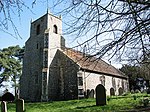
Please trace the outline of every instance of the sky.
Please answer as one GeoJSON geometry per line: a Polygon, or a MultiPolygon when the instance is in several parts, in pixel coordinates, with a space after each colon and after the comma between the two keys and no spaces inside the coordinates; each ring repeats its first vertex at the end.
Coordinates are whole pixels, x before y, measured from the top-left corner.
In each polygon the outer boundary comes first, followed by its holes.
{"type": "MultiPolygon", "coordinates": [[[[43,15],[46,13],[47,9],[44,5],[47,5],[44,3],[42,4],[38,2],[35,4],[33,8],[32,9],[32,5],[31,2],[27,2],[29,1],[26,2],[29,7],[30,7],[32,11],[31,11],[28,9],[27,8],[23,8],[23,12],[22,10],[21,14],[19,18],[18,15],[13,14],[12,16],[14,23],[17,28],[18,31],[20,35],[21,36],[17,38],[13,37],[10,35],[2,31],[0,31],[0,49],[10,46],[18,45],[23,46],[25,45],[25,41],[29,38],[30,30],[30,24],[31,20],[34,20],[43,15]]],[[[10,27],[11,25],[9,24],[9,28],[8,32],[13,33],[13,31],[11,27],[10,27]]]]}

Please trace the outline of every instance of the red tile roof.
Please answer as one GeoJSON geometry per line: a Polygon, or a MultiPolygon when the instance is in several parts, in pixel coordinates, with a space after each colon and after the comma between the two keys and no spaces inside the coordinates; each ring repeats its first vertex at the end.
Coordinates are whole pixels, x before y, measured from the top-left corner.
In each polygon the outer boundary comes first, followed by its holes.
{"type": "Polygon", "coordinates": [[[109,75],[118,77],[125,78],[127,79],[128,77],[122,72],[113,66],[107,63],[101,59],[95,58],[97,57],[91,57],[90,55],[86,55],[86,57],[82,52],[67,48],[63,51],[69,58],[70,58],[80,66],[82,70],[86,70],[90,72],[95,72],[97,73],[109,75]]]}

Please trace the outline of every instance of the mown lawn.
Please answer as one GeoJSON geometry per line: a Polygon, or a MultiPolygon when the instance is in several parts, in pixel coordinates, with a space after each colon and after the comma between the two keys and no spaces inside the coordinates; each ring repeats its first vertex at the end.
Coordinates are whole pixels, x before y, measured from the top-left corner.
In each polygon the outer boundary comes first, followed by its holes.
{"type": "MultiPolygon", "coordinates": [[[[141,99],[146,96],[146,97],[150,97],[148,95],[144,94],[145,95],[141,94],[139,95],[137,94],[134,95],[122,96],[117,97],[117,96],[107,98],[110,100],[108,102],[107,100],[107,105],[103,106],[96,106],[96,104],[95,99],[87,99],[77,100],[61,101],[47,102],[29,103],[25,103],[25,108],[26,112],[117,112],[121,110],[129,110],[136,107],[141,105],[140,102],[141,99]],[[135,101],[133,96],[135,96],[137,97],[135,101]]],[[[8,112],[15,112],[15,104],[13,103],[8,103],[7,109],[8,107],[8,112]]]]}

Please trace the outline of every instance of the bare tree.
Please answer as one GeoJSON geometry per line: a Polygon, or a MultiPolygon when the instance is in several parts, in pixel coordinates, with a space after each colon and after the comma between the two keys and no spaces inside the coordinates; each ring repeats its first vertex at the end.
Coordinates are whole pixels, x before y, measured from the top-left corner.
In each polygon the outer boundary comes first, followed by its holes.
{"type": "Polygon", "coordinates": [[[62,11],[61,13],[68,17],[69,19],[70,20],[65,23],[68,27],[68,28],[65,33],[68,34],[76,34],[76,39],[80,38],[84,35],[84,41],[78,43],[80,44],[74,47],[81,47],[85,50],[86,47],[86,52],[92,54],[92,56],[96,56],[96,57],[100,58],[107,55],[110,59],[115,56],[121,61],[130,61],[134,62],[136,61],[141,62],[146,62],[149,60],[150,52],[150,1],[148,0],[92,0],[73,0],[69,1],[65,0],[56,0],[56,2],[54,2],[54,6],[56,7],[60,5],[65,5],[61,7],[65,7],[62,11]]]}
{"type": "MultiPolygon", "coordinates": [[[[78,41],[78,45],[73,47],[81,47],[84,52],[88,54],[93,54],[90,56],[95,56],[99,58],[103,56],[109,56],[110,60],[114,56],[121,61],[125,61],[129,60],[133,62],[135,61],[142,62],[149,62],[150,50],[150,43],[149,45],[150,39],[150,4],[149,0],[101,0],[69,0],[71,1],[65,0],[53,0],[53,8],[58,7],[62,7],[60,12],[63,16],[69,18],[66,20],[63,19],[64,23],[68,26],[64,34],[72,34],[78,39],[82,37],[83,41],[78,41]]],[[[18,31],[13,22],[12,18],[12,14],[17,13],[19,17],[23,7],[30,8],[21,0],[0,0],[0,14],[3,16],[0,16],[0,30],[6,32],[10,23],[16,35],[19,35],[18,31]]],[[[33,0],[31,5],[36,5],[37,0],[33,0]]],[[[48,0],[45,0],[47,3],[48,4],[48,0]]]]}
{"type": "Polygon", "coordinates": [[[17,16],[18,16],[18,20],[20,19],[20,15],[22,12],[24,7],[28,9],[29,11],[30,9],[25,3],[23,0],[0,0],[0,31],[2,31],[16,38],[19,38],[17,37],[21,38],[21,36],[20,36],[17,28],[14,22],[15,21],[17,20],[14,20],[14,15],[17,16]],[[10,33],[9,30],[11,27],[14,33],[10,33]]]}

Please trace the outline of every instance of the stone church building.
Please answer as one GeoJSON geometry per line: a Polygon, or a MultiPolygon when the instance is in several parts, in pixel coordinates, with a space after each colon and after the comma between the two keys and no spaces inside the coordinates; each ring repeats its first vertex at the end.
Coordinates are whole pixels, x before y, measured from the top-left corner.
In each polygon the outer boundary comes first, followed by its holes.
{"type": "Polygon", "coordinates": [[[102,84],[106,89],[106,95],[118,95],[124,93],[122,92],[127,92],[128,88],[128,77],[123,73],[111,65],[102,60],[95,57],[89,57],[91,56],[75,50],[65,47],[65,40],[62,35],[62,22],[61,18],[53,15],[47,12],[46,14],[31,23],[30,31],[30,35],[29,39],[25,42],[25,51],[23,63],[23,68],[22,75],[20,81],[20,97],[26,100],[31,101],[45,101],[60,100],[64,100],[75,99],[85,97],[95,97],[95,89],[98,84],[102,84]]]}

